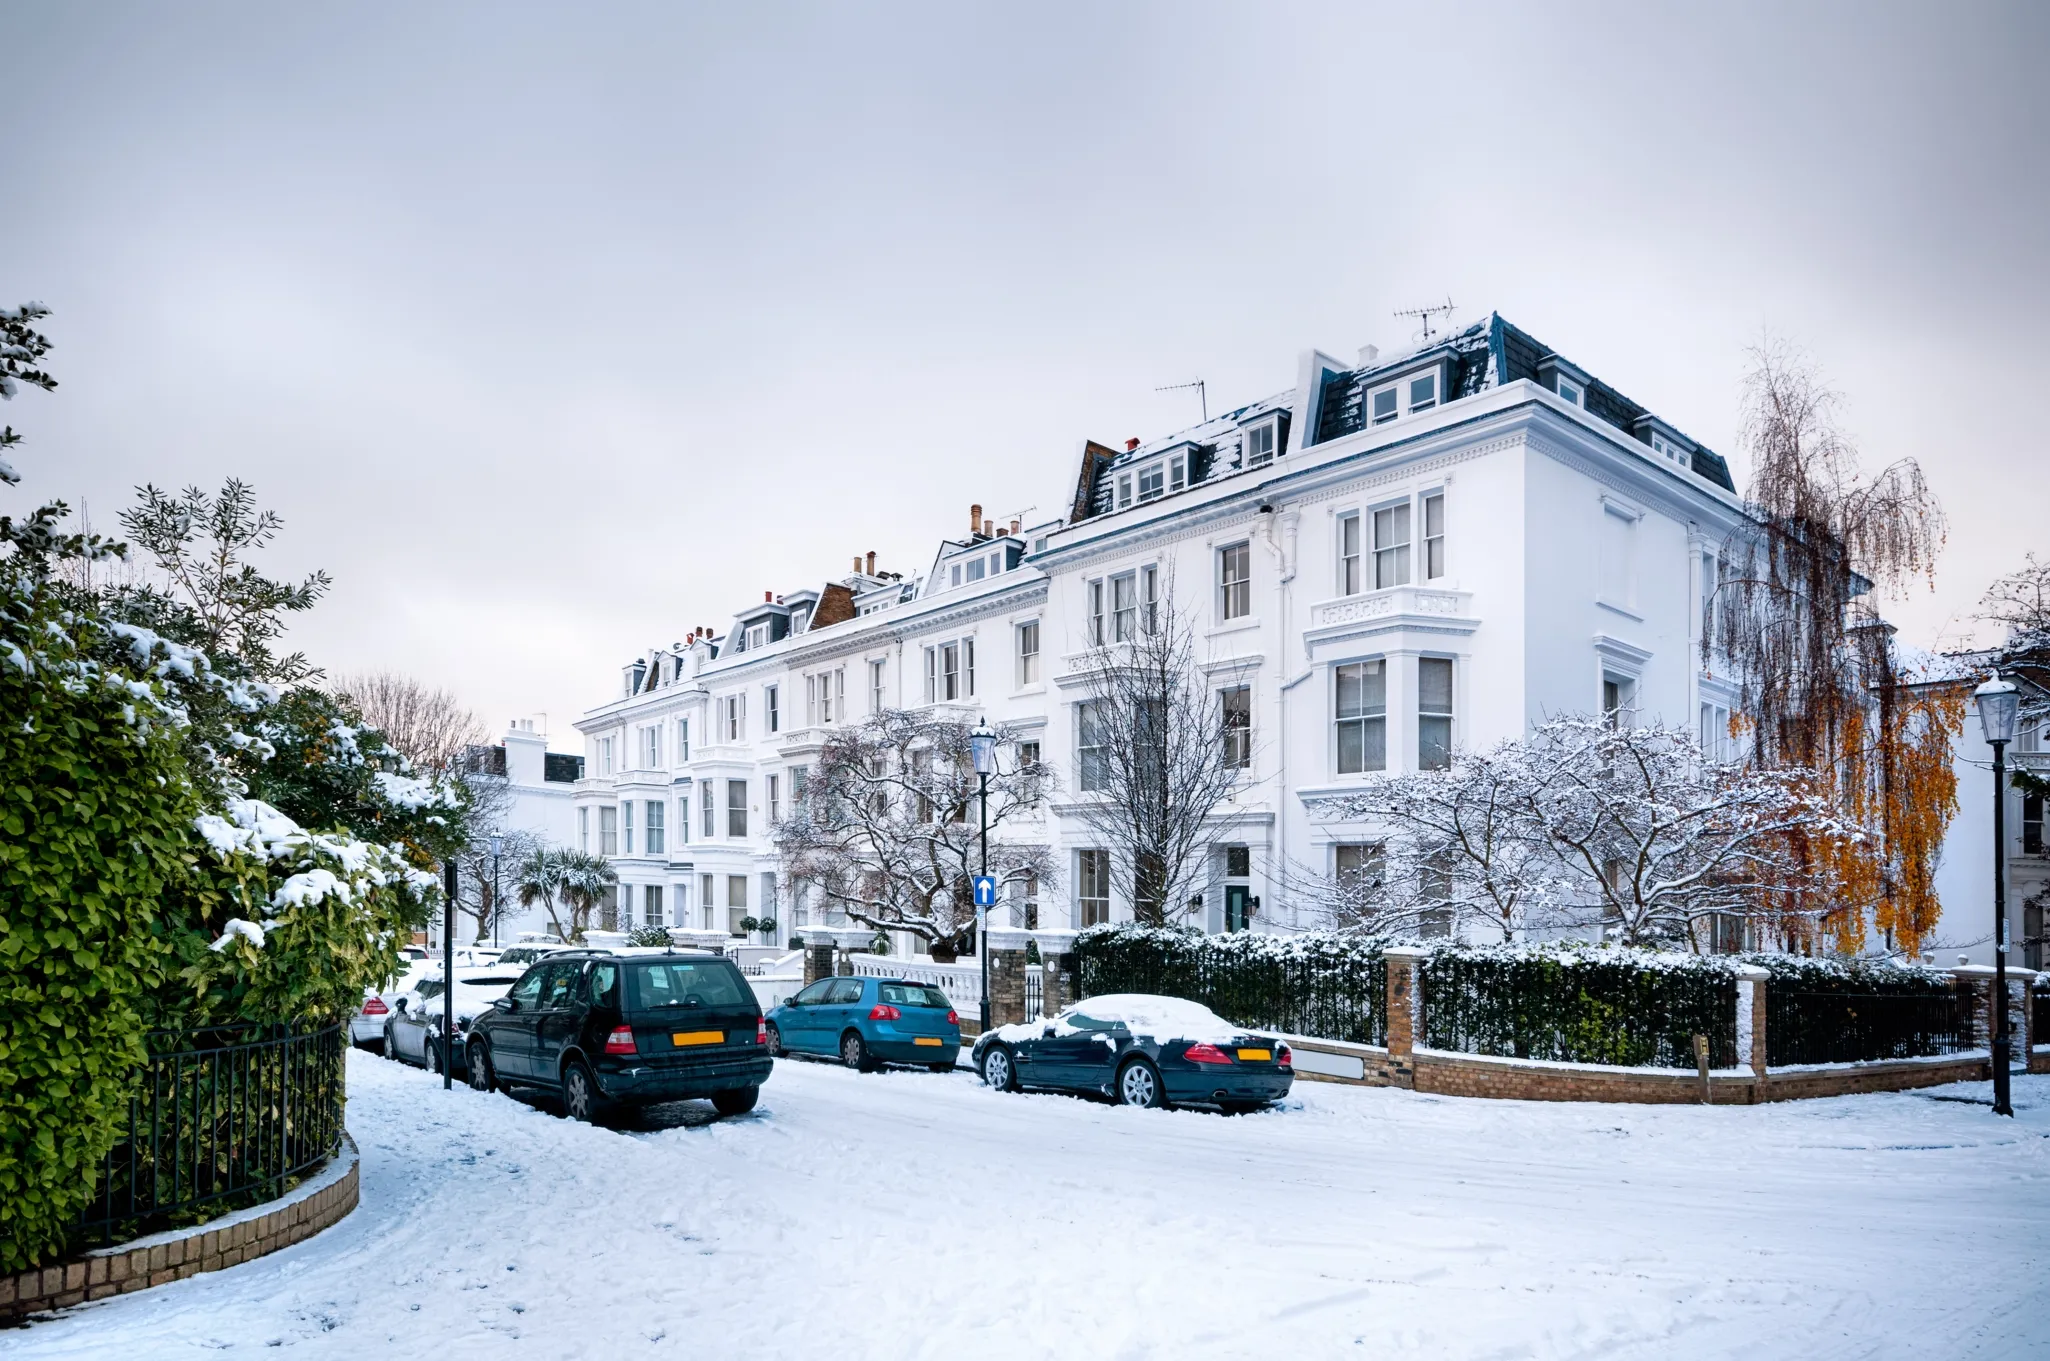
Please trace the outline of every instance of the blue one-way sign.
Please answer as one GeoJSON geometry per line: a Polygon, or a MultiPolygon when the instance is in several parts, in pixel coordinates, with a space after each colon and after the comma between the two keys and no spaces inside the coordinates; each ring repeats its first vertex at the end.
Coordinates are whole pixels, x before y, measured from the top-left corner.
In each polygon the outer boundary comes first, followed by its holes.
{"type": "Polygon", "coordinates": [[[996,905],[997,897],[997,881],[994,876],[981,875],[975,877],[973,883],[974,905],[978,907],[992,907],[996,905]]]}

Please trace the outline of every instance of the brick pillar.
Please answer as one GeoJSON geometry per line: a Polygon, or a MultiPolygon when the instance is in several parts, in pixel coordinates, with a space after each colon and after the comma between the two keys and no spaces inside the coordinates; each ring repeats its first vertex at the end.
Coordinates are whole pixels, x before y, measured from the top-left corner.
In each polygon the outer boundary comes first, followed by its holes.
{"type": "Polygon", "coordinates": [[[2024,968],[2010,968],[2008,978],[2010,990],[2010,1032],[2016,1066],[2026,1072],[2031,1048],[2039,1040],[2031,1033],[2032,1011],[2032,989],[2037,976],[2035,971],[2024,968]]]}
{"type": "Polygon", "coordinates": [[[1042,962],[1042,1015],[1054,1016],[1065,1006],[1079,999],[1077,972],[1079,961],[1072,948],[1079,931],[1062,928],[1034,929],[1032,936],[1040,951],[1042,962]]]}
{"type": "Polygon", "coordinates": [[[808,943],[804,953],[804,985],[808,986],[822,978],[833,976],[835,949],[830,936],[813,936],[808,938],[808,943]]]}
{"type": "Polygon", "coordinates": [[[1027,948],[1029,933],[1021,929],[989,926],[984,931],[984,945],[989,951],[989,979],[992,1026],[1020,1023],[1027,1019],[1025,1012],[1025,985],[1028,961],[1027,948]]]}
{"type": "Polygon", "coordinates": [[[1768,1065],[1767,1003],[1768,971],[1754,966],[1739,966],[1737,970],[1737,1059],[1739,1064],[1748,1068],[1755,1082],[1763,1082],[1768,1065]]]}
{"type": "Polygon", "coordinates": [[[1419,986],[1418,967],[1424,951],[1421,947],[1391,946],[1384,950],[1386,977],[1386,1035],[1391,1070],[1398,1086],[1415,1087],[1415,1063],[1413,1055],[1416,1036],[1422,1031],[1423,1001],[1419,986]]]}
{"type": "Polygon", "coordinates": [[[1992,991],[1992,966],[1960,965],[1950,971],[1968,1022],[1971,1043],[1973,1048],[1990,1048],[1993,1028],[1992,991]]]}

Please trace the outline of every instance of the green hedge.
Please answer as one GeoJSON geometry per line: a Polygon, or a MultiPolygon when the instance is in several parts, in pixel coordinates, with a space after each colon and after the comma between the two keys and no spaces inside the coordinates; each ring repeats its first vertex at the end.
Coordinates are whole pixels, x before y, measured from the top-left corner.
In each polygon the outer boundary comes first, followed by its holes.
{"type": "Polygon", "coordinates": [[[1476,947],[1446,945],[1432,950],[1420,964],[1423,1028],[1417,1043],[1428,1048],[1505,1057],[1599,1065],[1694,1068],[1693,1035],[1707,1035],[1712,1067],[1737,1065],[1735,965],[1726,958],[1564,945],[1476,947]]]}
{"type": "Polygon", "coordinates": [[[89,1196],[102,1158],[120,1134],[133,1078],[143,1062],[144,1002],[160,981],[168,954],[158,916],[160,895],[180,872],[196,801],[184,774],[178,728],[150,701],[150,688],[84,661],[72,633],[91,626],[49,605],[41,593],[0,582],[0,821],[0,1272],[26,1269],[58,1250],[89,1196]]]}
{"type": "Polygon", "coordinates": [[[1246,1027],[1369,1044],[1386,1043],[1385,967],[1380,939],[1333,932],[1316,932],[1282,936],[1244,932],[1214,936],[1187,929],[1118,925],[1092,928],[1081,933],[1075,945],[1083,997],[1114,993],[1144,993],[1182,997],[1204,1004],[1228,1020],[1246,1027]]]}

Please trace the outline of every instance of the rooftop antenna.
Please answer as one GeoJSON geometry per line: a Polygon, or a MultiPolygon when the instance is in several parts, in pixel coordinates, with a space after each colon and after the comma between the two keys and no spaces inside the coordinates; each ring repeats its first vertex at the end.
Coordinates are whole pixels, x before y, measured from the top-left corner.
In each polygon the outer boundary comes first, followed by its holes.
{"type": "Polygon", "coordinates": [[[1456,308],[1448,294],[1447,301],[1443,304],[1394,311],[1393,315],[1398,318],[1419,318],[1422,323],[1421,340],[1427,344],[1433,335],[1431,323],[1432,316],[1439,313],[1445,314],[1449,318],[1456,308]]]}
{"type": "Polygon", "coordinates": [[[1204,420],[1207,424],[1207,392],[1204,380],[1199,379],[1186,383],[1170,385],[1155,388],[1155,392],[1194,389],[1198,391],[1204,420]]]}

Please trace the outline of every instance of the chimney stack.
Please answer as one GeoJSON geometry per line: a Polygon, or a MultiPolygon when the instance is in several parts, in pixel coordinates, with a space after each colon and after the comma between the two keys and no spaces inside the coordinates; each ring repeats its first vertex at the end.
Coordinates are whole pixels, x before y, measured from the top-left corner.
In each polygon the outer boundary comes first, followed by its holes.
{"type": "Polygon", "coordinates": [[[1372,366],[1378,359],[1378,346],[1370,344],[1360,347],[1358,354],[1358,367],[1364,369],[1372,366]]]}
{"type": "Polygon", "coordinates": [[[866,570],[868,576],[874,577],[876,570],[876,553],[871,549],[866,555],[866,570]]]}
{"type": "Polygon", "coordinates": [[[857,553],[853,558],[853,565],[852,570],[858,574],[862,569],[862,557],[857,553]]]}
{"type": "Polygon", "coordinates": [[[1020,520],[1014,517],[1010,523],[1009,528],[1009,534],[1014,537],[1018,535],[1020,531],[1020,520]]]}
{"type": "Polygon", "coordinates": [[[1137,437],[1132,437],[1127,439],[1125,446],[1127,452],[1134,451],[1139,447],[1141,440],[1137,437]]]}
{"type": "Polygon", "coordinates": [[[971,537],[975,536],[978,532],[982,523],[982,506],[978,503],[971,505],[970,522],[971,537]]]}

